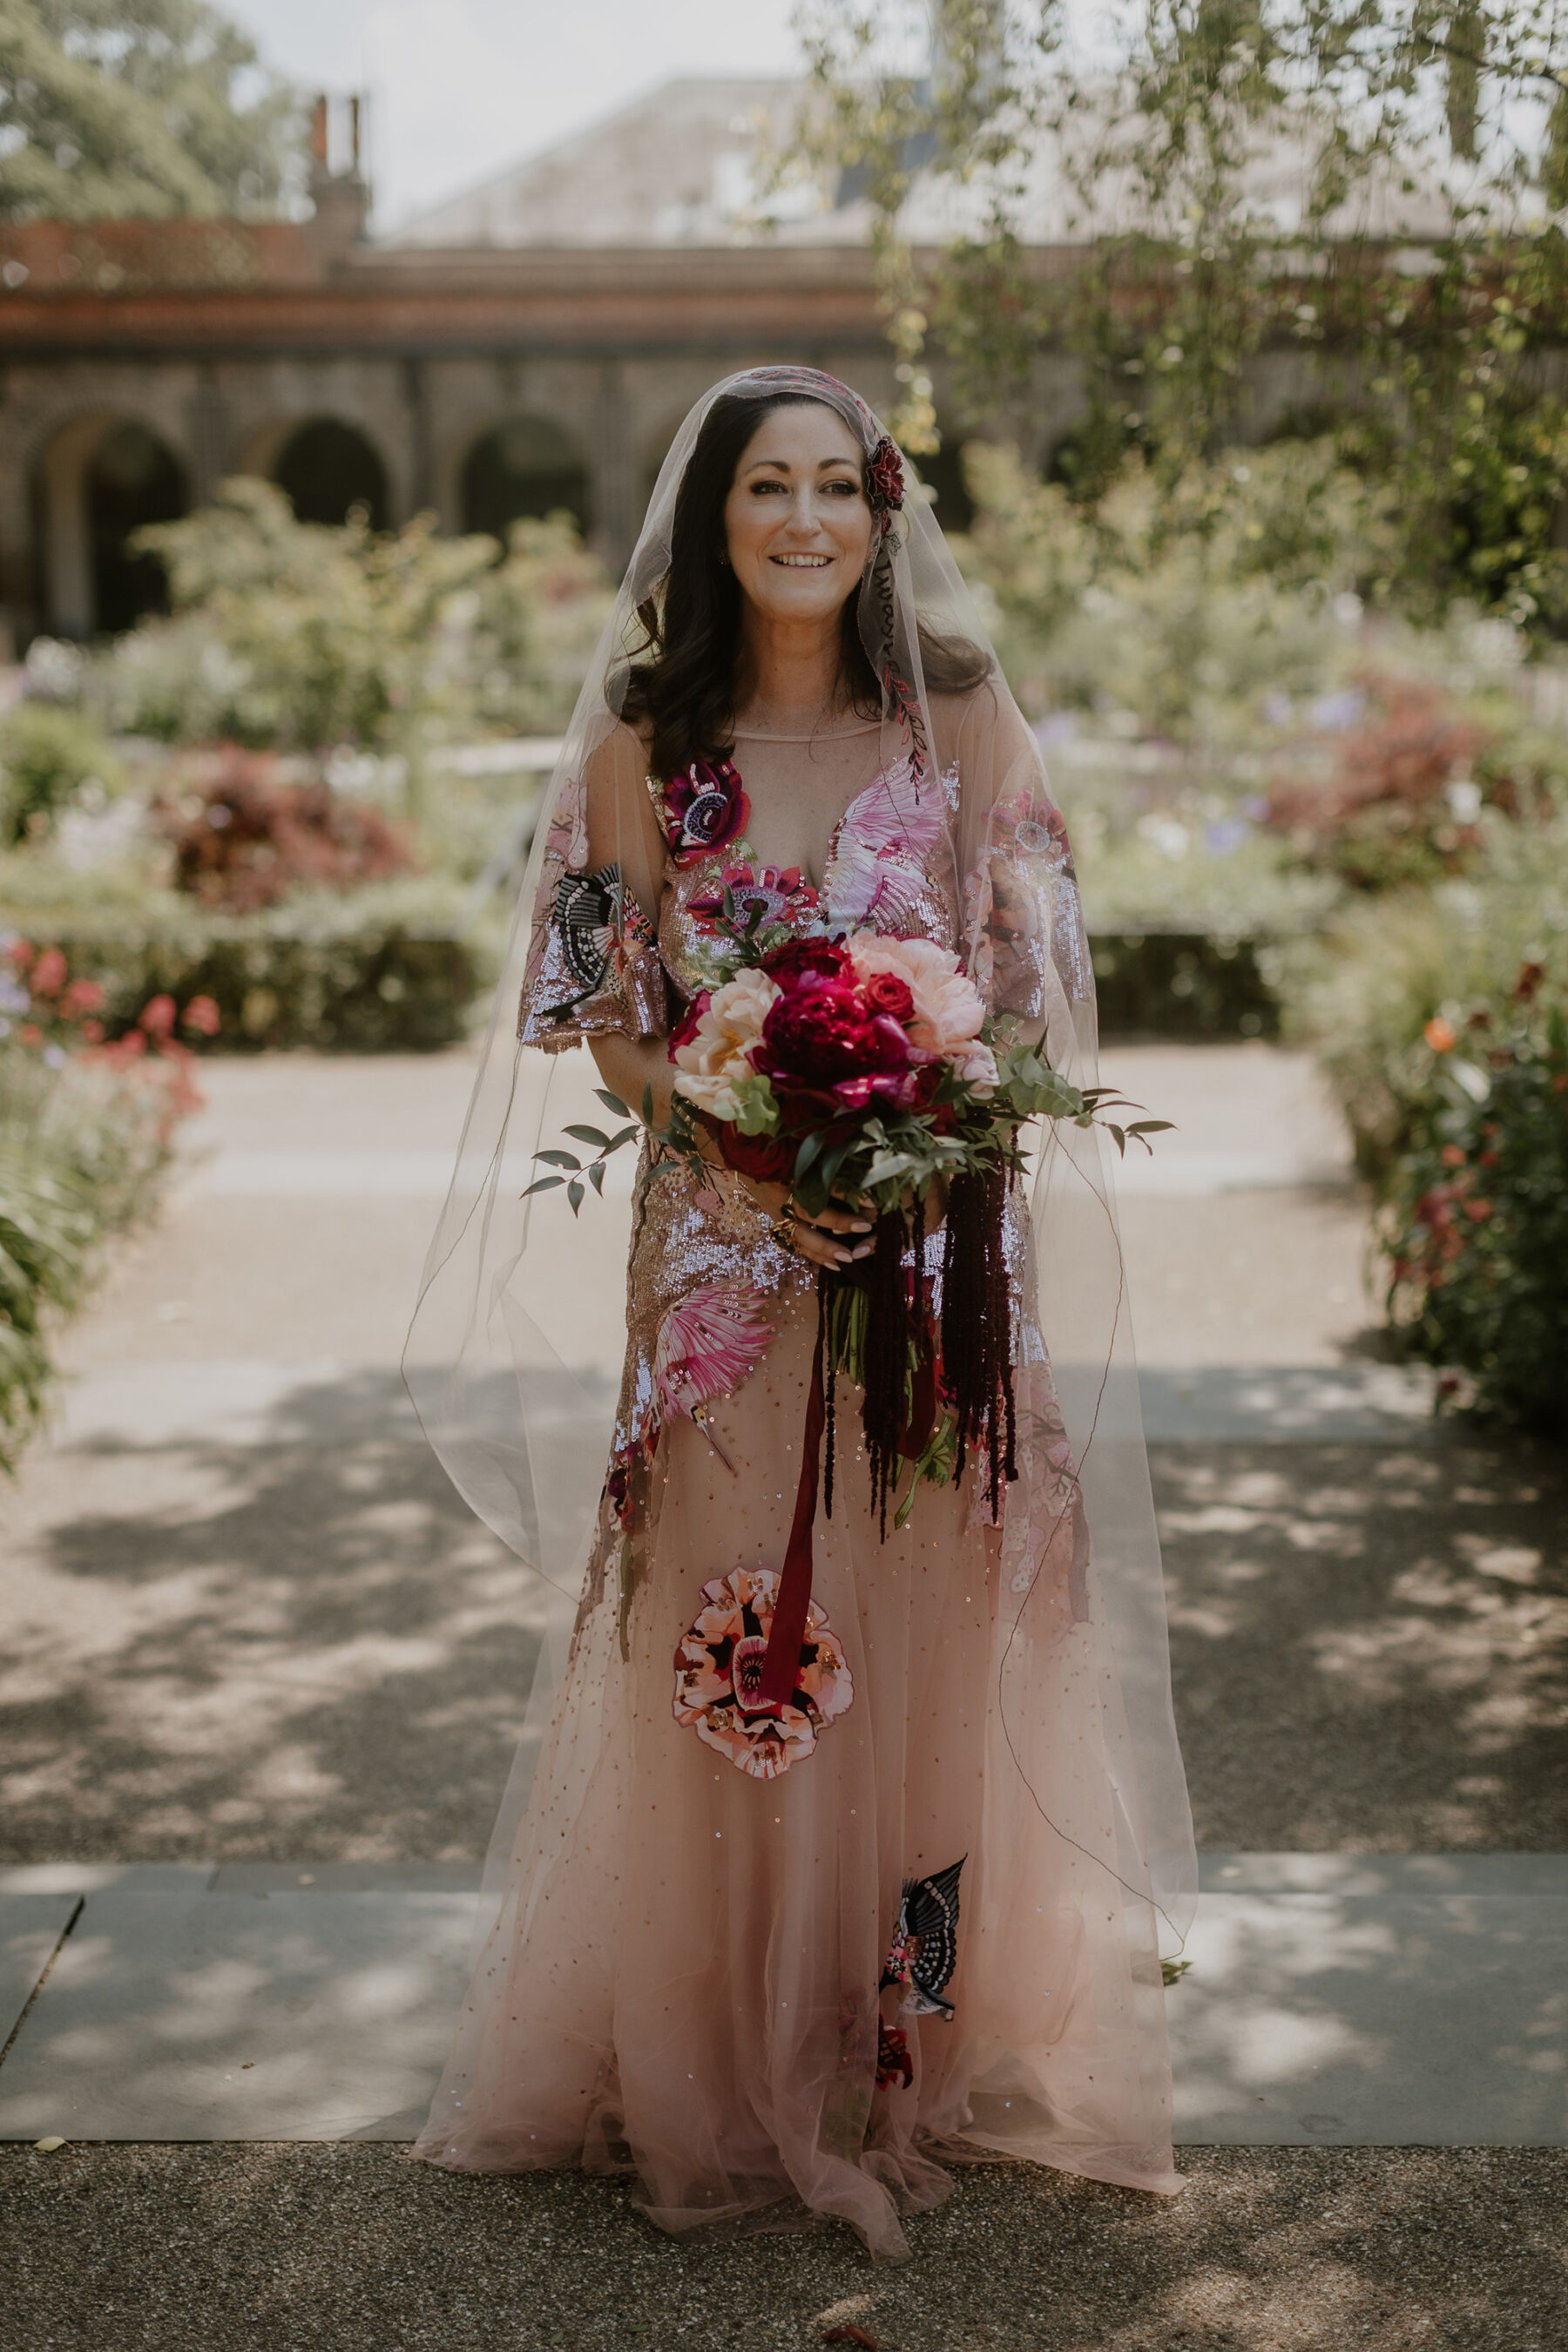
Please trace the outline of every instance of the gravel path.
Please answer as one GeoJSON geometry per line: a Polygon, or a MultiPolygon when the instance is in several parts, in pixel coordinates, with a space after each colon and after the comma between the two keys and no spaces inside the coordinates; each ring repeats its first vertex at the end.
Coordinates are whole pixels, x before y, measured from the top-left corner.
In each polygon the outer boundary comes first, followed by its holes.
{"type": "Polygon", "coordinates": [[[1003,2164],[969,2171],[948,2207],[910,2222],[911,2262],[877,2268],[840,2226],[700,2247],[674,2245],[636,2217],[622,2184],[566,2175],[477,2180],[429,2172],[387,2147],[80,2148],[0,2155],[0,2346],[12,2352],[807,2352],[834,2324],[858,2326],[886,2352],[1554,2352],[1568,2341],[1568,2150],[1190,2150],[1187,2190],[1171,2201],[1003,2164]]]}

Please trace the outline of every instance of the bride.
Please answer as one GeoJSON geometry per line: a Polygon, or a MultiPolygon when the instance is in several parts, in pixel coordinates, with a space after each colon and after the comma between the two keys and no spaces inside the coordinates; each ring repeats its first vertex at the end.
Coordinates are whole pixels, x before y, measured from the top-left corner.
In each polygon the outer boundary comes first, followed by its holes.
{"type": "Polygon", "coordinates": [[[908,2252],[899,2217],[951,2193],[947,2163],[1005,2155],[1166,2194],[1176,2190],[1161,1960],[1190,1916],[1194,1872],[1119,1251],[1097,1131],[1049,1130],[1027,1202],[1014,1190],[1005,1224],[1017,1472],[993,1512],[982,1464],[918,1495],[907,1524],[880,1533],[855,1419],[841,1401],[836,1493],[814,1526],[815,1703],[787,1709],[765,1743],[722,1670],[746,1607],[784,1559],[800,1471],[819,1270],[866,1255],[870,1226],[850,1202],[807,1220],[762,1157],[706,1122],[700,1171],[673,1164],[626,1199],[519,1198],[560,1128],[542,1109],[568,1050],[587,1044],[605,1092],[666,1123],[685,1009],[703,987],[727,880],[805,940],[868,929],[956,950],[983,998],[1077,1084],[1093,1083],[1093,988],[1067,837],[1038,758],[931,514],[868,408],[831,376],[782,366],[731,376],[697,404],[669,456],[540,824],[500,1002],[416,1320],[408,1379],[434,1444],[472,1504],[568,1599],[553,1662],[547,1643],[518,1787],[492,1844],[489,1923],[449,2064],[415,2154],[447,2168],[492,2172],[567,2165],[636,2172],[642,2210],[669,2231],[739,2219],[781,2201],[847,2220],[879,2255],[908,2252]],[[619,1395],[596,1390],[569,1298],[588,1294],[615,1215],[631,1220],[619,1395]]]}

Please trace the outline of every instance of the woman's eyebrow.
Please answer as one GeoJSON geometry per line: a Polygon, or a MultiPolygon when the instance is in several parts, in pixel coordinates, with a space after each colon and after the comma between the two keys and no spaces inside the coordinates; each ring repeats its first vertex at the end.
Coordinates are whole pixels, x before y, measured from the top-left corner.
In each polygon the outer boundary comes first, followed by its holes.
{"type": "MultiPolygon", "coordinates": [[[[793,470],[791,462],[781,458],[765,457],[752,462],[747,470],[750,474],[765,468],[786,474],[793,470]]],[[[819,473],[838,466],[853,471],[857,462],[853,456],[842,455],[818,460],[817,469],[819,473]]]]}

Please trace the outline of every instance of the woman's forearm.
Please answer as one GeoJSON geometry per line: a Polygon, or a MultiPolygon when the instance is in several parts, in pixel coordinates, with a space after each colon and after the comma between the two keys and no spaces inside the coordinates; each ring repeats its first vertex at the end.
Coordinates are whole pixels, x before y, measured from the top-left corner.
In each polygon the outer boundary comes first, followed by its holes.
{"type": "Polygon", "coordinates": [[[662,1127],[668,1124],[674,1073],[664,1038],[634,1040],[616,1034],[590,1037],[589,1045],[605,1087],[618,1095],[635,1115],[641,1118],[647,1089],[652,1087],[654,1125],[662,1127]]]}

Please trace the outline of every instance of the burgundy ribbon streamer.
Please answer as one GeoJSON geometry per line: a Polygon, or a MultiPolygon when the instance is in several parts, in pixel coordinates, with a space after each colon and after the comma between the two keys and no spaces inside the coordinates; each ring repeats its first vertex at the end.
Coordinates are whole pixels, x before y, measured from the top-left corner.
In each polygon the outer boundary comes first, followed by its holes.
{"type": "Polygon", "coordinates": [[[789,1704],[797,1685],[813,1580],[813,1532],[818,1490],[821,1450],[826,1414],[824,1375],[824,1313],[819,1300],[818,1320],[803,1442],[803,1456],[793,1518],[759,1683],[757,1712],[777,1713],[789,1704]]]}

